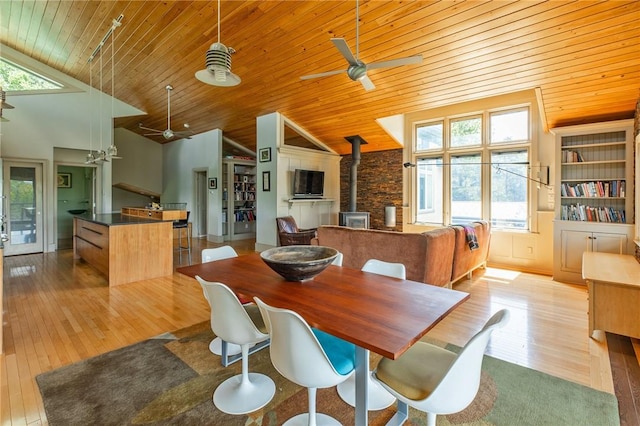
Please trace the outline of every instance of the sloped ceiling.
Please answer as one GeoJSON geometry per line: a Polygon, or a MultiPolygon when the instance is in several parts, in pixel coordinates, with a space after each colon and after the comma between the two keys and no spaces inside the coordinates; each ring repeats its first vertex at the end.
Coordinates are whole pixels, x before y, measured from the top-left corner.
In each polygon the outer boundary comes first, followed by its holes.
{"type": "MultiPolygon", "coordinates": [[[[398,142],[375,121],[379,118],[538,87],[548,127],[633,117],[640,86],[640,1],[618,1],[360,1],[359,58],[366,63],[419,54],[425,58],[422,64],[368,71],[377,88],[369,93],[344,74],[301,82],[300,76],[325,71],[347,69],[347,63],[330,41],[331,37],[344,37],[355,54],[356,1],[221,1],[221,42],[237,51],[232,57],[232,71],[243,79],[236,87],[213,87],[196,80],[194,73],[204,68],[205,54],[211,43],[217,41],[217,2],[213,1],[0,1],[0,42],[79,80],[89,83],[88,59],[118,15],[123,14],[122,26],[115,31],[115,96],[149,115],[119,119],[115,124],[141,134],[138,124],[158,129],[166,128],[166,84],[172,84],[172,127],[179,128],[187,121],[195,134],[221,127],[228,138],[255,151],[257,116],[277,110],[340,154],[351,152],[345,136],[359,134],[368,142],[363,152],[399,148],[398,142]]],[[[103,91],[111,93],[111,38],[103,45],[103,91]]]]}

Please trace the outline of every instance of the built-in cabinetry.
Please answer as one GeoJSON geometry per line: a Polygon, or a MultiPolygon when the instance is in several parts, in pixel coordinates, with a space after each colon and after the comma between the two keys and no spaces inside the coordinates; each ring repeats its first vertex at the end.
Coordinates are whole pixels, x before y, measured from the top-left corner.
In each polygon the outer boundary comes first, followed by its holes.
{"type": "Polygon", "coordinates": [[[222,188],[223,192],[222,207],[223,236],[225,240],[233,240],[255,238],[256,234],[256,199],[257,191],[256,166],[255,161],[234,159],[223,161],[222,176],[222,188]]]}
{"type": "Polygon", "coordinates": [[[634,200],[632,119],[611,122],[551,129],[556,136],[556,211],[554,225],[554,279],[567,282],[584,283],[582,276],[582,254],[590,251],[623,254],[631,252],[634,235],[634,200]]]}

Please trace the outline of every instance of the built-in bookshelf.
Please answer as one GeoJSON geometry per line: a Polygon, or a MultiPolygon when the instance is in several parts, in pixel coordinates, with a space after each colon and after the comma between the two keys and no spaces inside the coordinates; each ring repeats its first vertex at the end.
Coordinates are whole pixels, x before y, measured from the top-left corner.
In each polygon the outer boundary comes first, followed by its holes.
{"type": "Polygon", "coordinates": [[[559,187],[560,195],[559,220],[617,223],[631,223],[632,219],[628,214],[633,209],[632,197],[628,197],[627,184],[632,183],[628,172],[630,166],[627,161],[629,148],[628,130],[613,130],[590,133],[560,135],[560,178],[559,187]]]}
{"type": "Polygon", "coordinates": [[[256,227],[256,190],[257,186],[256,179],[256,168],[255,161],[235,159],[233,160],[224,160],[223,165],[223,198],[222,202],[223,210],[222,214],[223,228],[223,236],[228,240],[251,238],[255,237],[256,227]]]}
{"type": "Polygon", "coordinates": [[[633,148],[633,120],[621,120],[611,122],[572,126],[551,129],[556,136],[556,158],[555,179],[556,199],[554,229],[554,279],[560,281],[582,283],[582,256],[585,251],[593,251],[624,254],[632,251],[634,212],[633,148]]]}

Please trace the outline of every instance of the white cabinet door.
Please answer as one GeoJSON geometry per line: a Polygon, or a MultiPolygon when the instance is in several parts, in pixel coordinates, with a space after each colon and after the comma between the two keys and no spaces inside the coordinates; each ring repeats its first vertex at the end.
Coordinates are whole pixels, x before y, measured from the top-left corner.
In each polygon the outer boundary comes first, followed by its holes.
{"type": "Polygon", "coordinates": [[[582,259],[584,251],[591,251],[622,254],[626,254],[627,240],[626,234],[562,230],[561,270],[563,271],[581,274],[582,268],[582,259]]]}
{"type": "Polygon", "coordinates": [[[563,271],[581,274],[582,268],[582,259],[584,251],[591,251],[592,243],[592,232],[577,231],[563,230],[561,236],[562,241],[561,244],[561,270],[563,271]]]}
{"type": "Polygon", "coordinates": [[[626,254],[627,242],[627,235],[623,234],[605,233],[593,233],[592,242],[592,251],[619,254],[626,254]]]}

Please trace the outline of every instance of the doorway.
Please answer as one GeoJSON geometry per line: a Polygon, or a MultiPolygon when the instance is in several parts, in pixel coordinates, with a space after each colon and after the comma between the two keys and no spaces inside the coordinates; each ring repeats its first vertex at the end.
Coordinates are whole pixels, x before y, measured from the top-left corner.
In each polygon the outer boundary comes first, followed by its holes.
{"type": "Polygon", "coordinates": [[[194,170],[195,186],[195,209],[194,219],[195,235],[198,237],[205,237],[208,231],[207,226],[207,210],[208,212],[207,204],[208,202],[207,169],[201,170],[194,170]]]}
{"type": "Polygon", "coordinates": [[[43,211],[43,182],[42,173],[43,167],[41,163],[10,161],[4,160],[3,165],[3,193],[7,204],[4,209],[6,217],[8,241],[4,244],[4,256],[44,252],[43,211]]]}
{"type": "Polygon", "coordinates": [[[57,233],[57,250],[73,248],[73,216],[89,213],[95,213],[96,173],[96,166],[81,166],[63,165],[59,164],[57,167],[57,175],[59,179],[57,187],[57,221],[56,225],[57,233]]]}

